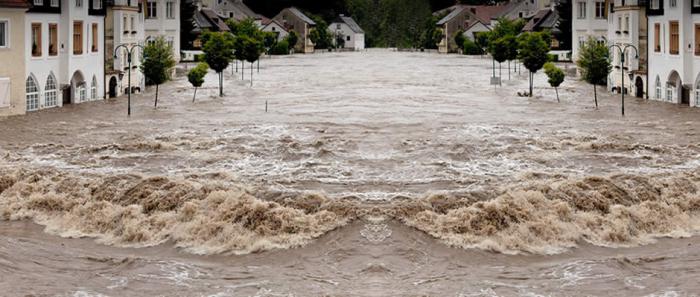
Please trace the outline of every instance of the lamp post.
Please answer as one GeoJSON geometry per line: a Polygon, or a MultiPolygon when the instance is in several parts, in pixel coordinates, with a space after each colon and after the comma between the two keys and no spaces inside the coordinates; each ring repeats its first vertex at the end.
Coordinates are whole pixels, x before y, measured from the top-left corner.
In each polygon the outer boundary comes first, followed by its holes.
{"type": "Polygon", "coordinates": [[[141,48],[143,53],[144,49],[141,45],[135,44],[130,47],[125,44],[123,44],[116,47],[114,51],[114,56],[115,60],[118,56],[118,50],[122,48],[127,52],[128,71],[128,108],[127,112],[129,117],[131,114],[131,95],[132,91],[131,86],[132,54],[136,48],[141,48]]]}
{"type": "Polygon", "coordinates": [[[634,45],[628,44],[622,45],[614,44],[610,46],[609,45],[609,49],[613,50],[617,49],[620,56],[620,63],[621,79],[620,90],[621,96],[622,102],[621,100],[622,106],[621,108],[622,112],[622,116],[626,115],[625,114],[624,93],[625,93],[624,77],[625,76],[624,71],[625,54],[629,48],[634,49],[635,53],[635,59],[639,59],[638,50],[634,45]]]}

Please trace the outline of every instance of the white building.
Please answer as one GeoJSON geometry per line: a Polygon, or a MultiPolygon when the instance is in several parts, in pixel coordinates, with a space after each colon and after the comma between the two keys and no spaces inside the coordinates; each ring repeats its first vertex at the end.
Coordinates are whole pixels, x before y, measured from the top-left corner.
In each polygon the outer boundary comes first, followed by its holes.
{"type": "Polygon", "coordinates": [[[105,82],[107,93],[107,97],[112,98],[125,94],[128,90],[129,80],[129,73],[131,77],[132,92],[142,90],[145,86],[145,80],[139,68],[141,58],[142,50],[138,48],[133,50],[131,67],[129,67],[127,49],[131,49],[137,45],[143,45],[145,40],[144,25],[144,17],[143,13],[139,8],[139,0],[115,0],[106,8],[105,29],[105,82]],[[115,58],[115,48],[120,47],[116,54],[115,58]]]}
{"type": "Polygon", "coordinates": [[[648,48],[649,56],[649,91],[651,99],[693,106],[700,106],[700,1],[664,0],[650,0],[647,12],[650,37],[648,48]]]}
{"type": "Polygon", "coordinates": [[[104,98],[104,47],[104,8],[101,0],[32,0],[33,6],[27,13],[25,19],[26,79],[26,109],[29,111],[100,99],[104,98]]]}
{"type": "Polygon", "coordinates": [[[180,51],[180,0],[146,0],[143,7],[145,20],[144,26],[146,42],[157,38],[162,37],[172,46],[175,60],[179,61],[181,56],[180,51]]]}
{"type": "Polygon", "coordinates": [[[351,49],[355,51],[361,51],[365,49],[365,34],[361,27],[350,17],[341,14],[328,26],[329,30],[333,32],[336,37],[343,38],[344,42],[344,49],[351,49]]]}
{"type": "Polygon", "coordinates": [[[275,20],[271,19],[268,19],[264,18],[261,23],[260,29],[264,32],[272,32],[277,34],[277,40],[280,41],[286,38],[289,34],[289,33],[285,27],[281,24],[275,20]]]}
{"type": "Polygon", "coordinates": [[[591,37],[592,37],[604,43],[608,35],[608,16],[605,0],[572,0],[572,44],[572,58],[577,61],[578,57],[579,47],[591,37]]]}
{"type": "Polygon", "coordinates": [[[620,66],[621,59],[620,50],[615,48],[611,51],[613,68],[608,80],[608,88],[616,92],[620,92],[620,90],[639,98],[645,98],[647,95],[647,58],[648,36],[646,10],[646,4],[637,0],[615,0],[610,3],[613,6],[609,15],[609,23],[607,40],[609,45],[618,45],[623,49],[627,46],[632,46],[635,48],[629,47],[625,52],[624,66],[620,66]],[[625,76],[624,86],[621,87],[623,71],[625,76]]]}

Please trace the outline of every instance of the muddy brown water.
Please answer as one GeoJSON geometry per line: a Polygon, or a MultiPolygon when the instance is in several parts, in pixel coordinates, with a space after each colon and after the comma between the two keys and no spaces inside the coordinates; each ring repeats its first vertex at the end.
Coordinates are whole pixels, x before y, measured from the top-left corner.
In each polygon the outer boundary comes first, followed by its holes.
{"type": "Polygon", "coordinates": [[[127,119],[125,98],[76,105],[0,120],[0,290],[2,296],[694,296],[698,295],[700,208],[700,110],[639,99],[627,99],[627,117],[619,116],[619,98],[599,90],[600,109],[593,108],[592,88],[568,77],[560,91],[562,102],[558,104],[542,73],[535,76],[535,98],[517,98],[516,91],[527,89],[526,75],[515,72],[502,88],[489,87],[490,61],[478,57],[372,51],[264,59],[253,86],[227,71],[224,98],[218,97],[213,73],[192,104],[192,91],[183,77],[162,86],[158,111],[152,108],[152,92],[134,97],[133,117],[127,119]]]}

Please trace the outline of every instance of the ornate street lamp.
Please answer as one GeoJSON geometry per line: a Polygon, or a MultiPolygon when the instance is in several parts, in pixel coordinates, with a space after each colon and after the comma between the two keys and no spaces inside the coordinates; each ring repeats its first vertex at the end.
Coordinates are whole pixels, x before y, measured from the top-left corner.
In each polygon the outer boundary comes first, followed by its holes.
{"type": "Polygon", "coordinates": [[[635,53],[635,59],[639,59],[638,50],[634,45],[628,44],[620,45],[614,44],[610,46],[609,45],[609,49],[613,51],[617,49],[620,56],[620,70],[622,74],[621,77],[622,80],[620,86],[620,90],[622,101],[622,116],[626,115],[625,114],[624,94],[625,92],[624,77],[625,77],[624,70],[625,54],[629,48],[634,49],[635,53]]]}
{"type": "Polygon", "coordinates": [[[127,112],[129,117],[131,114],[131,95],[132,91],[131,82],[132,60],[132,55],[136,48],[140,48],[144,53],[144,47],[138,44],[135,44],[130,47],[129,48],[127,44],[123,44],[116,47],[114,51],[114,59],[118,58],[118,52],[121,47],[126,51],[127,55],[128,69],[128,110],[127,112]]]}

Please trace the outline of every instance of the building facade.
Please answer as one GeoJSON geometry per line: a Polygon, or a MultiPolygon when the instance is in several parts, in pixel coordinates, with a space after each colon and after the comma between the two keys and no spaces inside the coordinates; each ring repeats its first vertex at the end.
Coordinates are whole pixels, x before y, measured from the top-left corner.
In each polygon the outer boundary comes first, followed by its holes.
{"type": "Polygon", "coordinates": [[[633,46],[628,48],[624,53],[624,63],[621,67],[621,53],[618,48],[611,51],[613,69],[609,76],[608,83],[608,88],[615,92],[624,92],[639,98],[647,98],[647,80],[648,48],[648,22],[646,14],[646,3],[638,0],[615,0],[610,3],[611,10],[609,14],[608,45],[617,45],[624,49],[627,46],[633,46]],[[622,78],[623,72],[625,76],[624,86],[622,86],[622,78]]]}
{"type": "Polygon", "coordinates": [[[700,106],[700,1],[664,0],[650,0],[647,7],[648,25],[650,32],[650,39],[648,47],[649,57],[649,63],[648,68],[650,85],[649,91],[651,99],[692,106],[700,106]]]}
{"type": "Polygon", "coordinates": [[[297,33],[299,38],[297,43],[294,47],[295,51],[303,53],[314,53],[314,46],[309,37],[309,33],[317,24],[295,7],[284,8],[278,15],[276,15],[273,19],[284,26],[288,32],[293,31],[297,33]]]}
{"type": "Polygon", "coordinates": [[[144,32],[146,42],[162,37],[168,44],[172,46],[175,60],[179,62],[181,56],[180,51],[180,0],[145,0],[144,7],[144,32]]]}
{"type": "Polygon", "coordinates": [[[25,13],[29,6],[25,0],[0,0],[0,61],[2,61],[2,67],[0,67],[0,116],[24,114],[26,110],[25,89],[25,46],[25,13]]]}
{"type": "Polygon", "coordinates": [[[608,8],[606,0],[572,0],[572,17],[572,57],[575,62],[578,58],[579,47],[587,41],[591,37],[604,43],[608,35],[608,8]]]}
{"type": "Polygon", "coordinates": [[[361,51],[365,49],[365,33],[359,25],[350,17],[341,14],[329,26],[329,30],[331,30],[337,38],[341,38],[344,40],[344,44],[343,48],[352,50],[357,51],[361,51]]]}
{"type": "Polygon", "coordinates": [[[95,100],[104,99],[104,22],[105,12],[102,0],[32,0],[33,6],[25,15],[25,41],[26,111],[32,111],[95,100]]]}
{"type": "Polygon", "coordinates": [[[141,59],[142,50],[137,48],[133,50],[131,67],[129,67],[128,56],[126,49],[130,49],[137,45],[143,45],[145,38],[143,9],[139,0],[115,0],[107,5],[105,21],[105,72],[106,98],[113,98],[129,92],[129,75],[131,75],[131,93],[141,91],[145,86],[145,80],[139,68],[141,59]],[[114,50],[120,47],[116,53],[114,50]]]}

